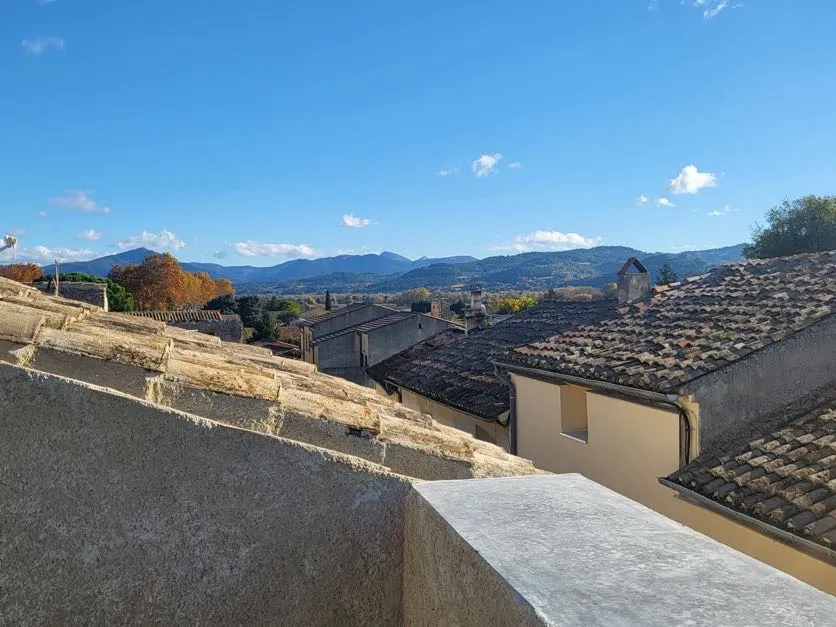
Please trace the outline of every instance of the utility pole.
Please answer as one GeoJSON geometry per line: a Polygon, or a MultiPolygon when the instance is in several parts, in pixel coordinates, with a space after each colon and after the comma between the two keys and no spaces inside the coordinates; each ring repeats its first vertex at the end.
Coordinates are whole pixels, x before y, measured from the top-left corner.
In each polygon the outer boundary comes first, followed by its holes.
{"type": "Polygon", "coordinates": [[[59,297],[59,261],[60,260],[56,259],[54,265],[54,281],[55,285],[54,290],[54,295],[59,297]]]}

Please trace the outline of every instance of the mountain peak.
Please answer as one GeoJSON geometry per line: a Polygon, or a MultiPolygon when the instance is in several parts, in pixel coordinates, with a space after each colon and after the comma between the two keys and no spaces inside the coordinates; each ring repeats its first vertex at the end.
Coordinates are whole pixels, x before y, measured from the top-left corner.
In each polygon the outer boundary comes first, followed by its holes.
{"type": "Polygon", "coordinates": [[[406,263],[410,263],[409,259],[399,254],[388,251],[382,251],[379,256],[382,258],[406,263]]]}

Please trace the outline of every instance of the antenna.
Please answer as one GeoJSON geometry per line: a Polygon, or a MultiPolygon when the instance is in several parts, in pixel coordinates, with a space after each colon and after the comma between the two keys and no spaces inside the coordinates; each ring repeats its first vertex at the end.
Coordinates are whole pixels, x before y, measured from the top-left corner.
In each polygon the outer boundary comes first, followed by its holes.
{"type": "Polygon", "coordinates": [[[14,249],[17,245],[17,238],[10,234],[6,234],[3,240],[4,246],[0,247],[0,251],[10,248],[14,249]]]}

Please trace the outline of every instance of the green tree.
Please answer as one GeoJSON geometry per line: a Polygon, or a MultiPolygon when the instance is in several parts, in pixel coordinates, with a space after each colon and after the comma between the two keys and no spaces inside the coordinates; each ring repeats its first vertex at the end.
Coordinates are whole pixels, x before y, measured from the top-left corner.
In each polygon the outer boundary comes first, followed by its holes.
{"type": "Polygon", "coordinates": [[[109,279],[78,272],[60,274],[58,279],[62,282],[85,282],[102,283],[106,284],[108,304],[109,310],[113,312],[129,312],[134,311],[134,299],[132,294],[127,291],[125,287],[109,279]]]}
{"type": "Polygon", "coordinates": [[[204,306],[204,310],[220,310],[221,314],[227,315],[236,314],[238,313],[238,309],[236,297],[231,294],[228,294],[214,298],[204,306]]]}
{"type": "Polygon", "coordinates": [[[277,325],[267,310],[262,310],[260,318],[254,326],[255,333],[253,338],[256,340],[272,340],[276,338],[277,325]]]}
{"type": "Polygon", "coordinates": [[[326,311],[331,311],[332,309],[332,300],[330,292],[330,290],[326,290],[325,301],[325,307],[326,311]]]}
{"type": "Polygon", "coordinates": [[[744,255],[748,258],[767,258],[836,249],[836,196],[818,196],[810,195],[791,202],[787,201],[769,210],[766,215],[768,227],[755,226],[752,233],[753,242],[744,247],[744,255]]]}
{"type": "Polygon", "coordinates": [[[432,306],[430,301],[424,300],[419,301],[411,303],[411,311],[421,313],[430,313],[432,306]]]}
{"type": "Polygon", "coordinates": [[[300,303],[296,301],[283,301],[279,309],[276,318],[286,324],[293,320],[299,318],[302,313],[302,307],[300,303]]]}
{"type": "Polygon", "coordinates": [[[261,323],[262,315],[264,311],[262,300],[257,296],[249,295],[237,299],[237,312],[241,318],[245,327],[257,329],[261,323]]]}
{"type": "Polygon", "coordinates": [[[660,269],[657,275],[656,282],[659,285],[668,285],[675,282],[679,281],[677,273],[673,271],[673,270],[669,264],[665,263],[660,269]]]}

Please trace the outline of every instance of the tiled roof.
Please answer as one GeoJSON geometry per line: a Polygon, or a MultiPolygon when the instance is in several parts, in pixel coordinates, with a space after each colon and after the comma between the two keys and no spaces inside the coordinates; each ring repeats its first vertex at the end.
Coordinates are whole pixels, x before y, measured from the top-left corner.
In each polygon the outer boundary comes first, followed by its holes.
{"type": "Polygon", "coordinates": [[[171,311],[140,311],[130,312],[131,315],[149,318],[163,322],[191,322],[217,320],[222,320],[222,316],[219,310],[173,310],[171,311]]]}
{"type": "Polygon", "coordinates": [[[314,344],[320,343],[341,336],[351,333],[364,333],[372,330],[390,325],[408,318],[419,316],[420,314],[412,312],[397,312],[369,321],[357,324],[322,336],[313,340],[314,344]]]}
{"type": "Polygon", "coordinates": [[[347,312],[369,306],[370,304],[362,303],[348,305],[342,308],[336,309],[316,316],[308,317],[302,316],[299,323],[303,326],[312,326],[339,316],[347,312]]]}
{"type": "Polygon", "coordinates": [[[547,337],[582,324],[590,324],[613,314],[616,304],[611,300],[591,301],[545,301],[492,327],[471,333],[452,342],[430,340],[381,362],[368,370],[370,376],[381,383],[387,381],[447,405],[489,420],[495,420],[509,408],[509,392],[495,376],[492,361],[504,355],[509,349],[547,337]]]}
{"type": "Polygon", "coordinates": [[[49,296],[18,283],[0,278],[0,361],[102,385],[144,401],[150,401],[210,419],[360,457],[407,476],[423,479],[454,479],[534,473],[534,466],[464,432],[435,423],[429,416],[416,412],[361,386],[317,372],[313,365],[275,356],[266,348],[220,341],[217,337],[187,331],[146,317],[108,313],[92,305],[49,296]]]}
{"type": "Polygon", "coordinates": [[[830,400],[778,430],[759,438],[699,457],[690,464],[669,476],[668,480],[731,509],[747,515],[831,549],[836,549],[836,400],[830,400]]]}
{"type": "Polygon", "coordinates": [[[622,308],[609,319],[593,325],[576,328],[546,340],[532,342],[509,353],[503,361],[521,366],[662,392],[673,391],[686,382],[723,367],[832,315],[836,306],[836,251],[730,264],[719,267],[705,275],[660,288],[651,299],[622,308]]]}

